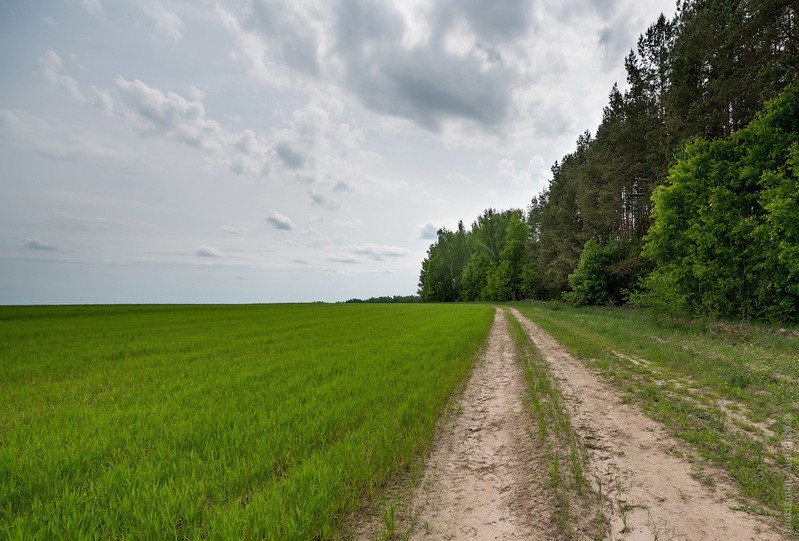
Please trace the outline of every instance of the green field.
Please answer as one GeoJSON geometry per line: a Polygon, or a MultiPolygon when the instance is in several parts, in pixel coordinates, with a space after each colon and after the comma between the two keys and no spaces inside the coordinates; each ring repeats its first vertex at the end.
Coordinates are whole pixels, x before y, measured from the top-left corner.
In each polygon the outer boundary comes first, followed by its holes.
{"type": "MultiPolygon", "coordinates": [[[[691,445],[704,460],[728,473],[739,485],[745,506],[752,512],[789,517],[791,530],[799,531],[799,500],[792,493],[799,484],[799,454],[795,451],[799,441],[799,333],[796,329],[754,324],[737,324],[718,322],[712,324],[659,322],[641,310],[613,308],[575,308],[559,303],[524,303],[512,304],[621,390],[627,400],[637,403],[648,414],[691,445]],[[794,450],[790,455],[785,449],[792,445],[794,450]],[[793,507],[786,511],[786,501],[793,507]]],[[[705,475],[700,480],[713,485],[713,475],[705,475]]]]}
{"type": "Polygon", "coordinates": [[[343,520],[373,498],[429,444],[435,421],[455,387],[468,374],[477,349],[484,343],[494,310],[483,305],[254,305],[220,306],[0,307],[0,539],[75,538],[177,539],[190,538],[323,538],[340,536],[343,520]]]}

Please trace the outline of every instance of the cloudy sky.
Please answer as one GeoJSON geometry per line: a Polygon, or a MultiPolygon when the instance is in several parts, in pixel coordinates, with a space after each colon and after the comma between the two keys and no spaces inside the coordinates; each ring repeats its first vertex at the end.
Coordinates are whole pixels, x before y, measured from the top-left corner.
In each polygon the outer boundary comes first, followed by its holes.
{"type": "Polygon", "coordinates": [[[398,1],[340,0],[57,0],[38,2],[0,1],[0,304],[44,303],[337,301],[355,297],[415,293],[421,261],[438,227],[469,223],[485,208],[524,208],[547,182],[550,164],[572,149],[579,132],[596,129],[612,83],[624,81],[623,58],[643,30],[661,13],[673,14],[674,0],[412,0],[398,1]]]}

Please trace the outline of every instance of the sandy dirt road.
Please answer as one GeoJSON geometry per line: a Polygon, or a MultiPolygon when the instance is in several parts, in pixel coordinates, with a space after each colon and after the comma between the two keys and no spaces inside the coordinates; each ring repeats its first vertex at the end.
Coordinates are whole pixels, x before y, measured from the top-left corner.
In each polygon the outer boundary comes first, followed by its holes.
{"type": "Polygon", "coordinates": [[[714,490],[694,479],[692,465],[673,451],[686,448],[635,406],[622,403],[620,395],[581,362],[573,357],[550,336],[515,310],[512,314],[520,321],[539,351],[545,355],[553,376],[560,384],[573,410],[573,423],[582,437],[589,439],[589,466],[596,479],[600,479],[609,504],[607,511],[611,518],[611,539],[638,540],[667,539],[737,541],[783,539],[764,519],[730,509],[736,505],[735,490],[719,473],[714,490]]]}
{"type": "Polygon", "coordinates": [[[544,540],[558,537],[548,520],[551,502],[536,472],[543,467],[531,434],[531,418],[524,404],[526,386],[521,365],[515,361],[515,346],[502,311],[497,310],[485,353],[475,366],[470,380],[459,402],[459,413],[451,417],[440,432],[420,486],[414,498],[414,505],[419,511],[412,540],[506,539],[544,540]]]}
{"type": "MultiPolygon", "coordinates": [[[[547,482],[548,465],[537,439],[526,398],[527,386],[503,310],[497,310],[484,353],[477,361],[469,381],[452,414],[440,426],[421,481],[409,498],[407,514],[412,516],[411,540],[555,540],[567,538],[555,518],[556,501],[547,482]]],[[[596,490],[601,484],[603,511],[610,523],[610,539],[630,541],[649,540],[764,541],[784,539],[765,519],[731,509],[737,505],[734,488],[721,473],[712,489],[693,478],[693,466],[679,452],[687,449],[635,406],[623,403],[618,393],[535,324],[511,309],[549,365],[552,378],[561,386],[578,436],[587,442],[589,461],[587,472],[596,490]]],[[[373,539],[380,536],[380,520],[375,518],[362,525],[355,539],[373,539]]]]}

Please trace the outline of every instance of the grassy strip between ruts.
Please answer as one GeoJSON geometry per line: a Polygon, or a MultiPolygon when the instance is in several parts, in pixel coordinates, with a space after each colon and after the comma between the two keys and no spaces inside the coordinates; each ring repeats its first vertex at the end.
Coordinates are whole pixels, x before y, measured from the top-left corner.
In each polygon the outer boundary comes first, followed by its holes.
{"type": "MultiPolygon", "coordinates": [[[[591,308],[577,309],[556,303],[525,303],[513,305],[552,335],[575,355],[585,360],[624,393],[625,398],[639,404],[648,415],[661,422],[673,433],[691,444],[705,460],[729,473],[739,486],[748,511],[775,515],[789,531],[799,531],[799,499],[793,495],[799,471],[795,442],[799,429],[799,338],[795,330],[755,325],[736,325],[660,324],[643,312],[630,309],[591,308]]],[[[703,475],[701,481],[712,484],[713,476],[703,475]]]]}
{"type": "Polygon", "coordinates": [[[429,443],[436,420],[452,389],[468,374],[477,349],[485,342],[494,309],[481,305],[266,305],[258,306],[141,306],[0,308],[0,516],[0,539],[118,538],[137,539],[232,538],[301,539],[338,537],[344,517],[358,511],[365,499],[372,498],[429,443]]]}
{"type": "Polygon", "coordinates": [[[544,453],[548,467],[549,485],[553,492],[556,507],[554,517],[565,539],[574,539],[581,538],[604,539],[608,532],[608,523],[601,511],[600,497],[593,489],[586,477],[587,453],[572,424],[562,391],[550,372],[547,362],[537,350],[521,325],[509,312],[505,310],[505,316],[510,326],[516,345],[518,356],[524,367],[525,377],[529,391],[529,405],[535,421],[537,432],[537,440],[544,453]]]}

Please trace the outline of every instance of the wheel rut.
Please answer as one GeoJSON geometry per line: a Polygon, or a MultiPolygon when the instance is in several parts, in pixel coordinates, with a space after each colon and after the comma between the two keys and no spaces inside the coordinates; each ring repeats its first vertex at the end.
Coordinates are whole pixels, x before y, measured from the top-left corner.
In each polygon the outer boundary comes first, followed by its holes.
{"type": "MultiPolygon", "coordinates": [[[[528,388],[504,311],[497,308],[484,353],[478,358],[463,394],[438,429],[421,481],[404,504],[411,540],[556,540],[568,538],[555,517],[558,504],[548,483],[548,462],[537,438],[527,400],[528,388]]],[[[633,405],[624,403],[619,393],[517,310],[510,309],[548,364],[552,381],[561,387],[574,426],[588,453],[587,473],[602,502],[602,512],[610,523],[610,540],[682,540],[767,541],[784,539],[766,519],[737,510],[736,490],[721,473],[713,489],[694,479],[695,468],[684,456],[687,446],[668,434],[663,427],[633,405]]],[[[373,539],[380,528],[373,518],[354,538],[373,539]]],[[[578,531],[573,534],[578,539],[593,539],[593,535],[578,531]]]]}
{"type": "Polygon", "coordinates": [[[524,402],[526,387],[522,367],[516,360],[515,346],[502,310],[497,310],[484,353],[475,366],[469,382],[458,404],[459,412],[451,417],[440,432],[420,486],[414,497],[414,505],[419,511],[411,540],[485,539],[552,539],[553,530],[540,518],[549,516],[549,502],[543,489],[537,486],[536,473],[540,465],[531,433],[531,419],[524,402]]]}
{"type": "Polygon", "coordinates": [[[597,484],[601,483],[608,504],[605,510],[611,521],[611,539],[627,540],[678,539],[683,540],[766,541],[783,539],[765,519],[732,509],[737,507],[736,490],[723,474],[719,471],[713,488],[699,482],[694,476],[696,472],[693,465],[683,457],[686,445],[668,434],[660,424],[645,415],[638,407],[624,402],[618,392],[572,355],[549,335],[513,308],[512,313],[523,326],[539,351],[546,357],[553,378],[559,383],[572,410],[572,422],[587,445],[589,456],[589,467],[597,484]]]}

